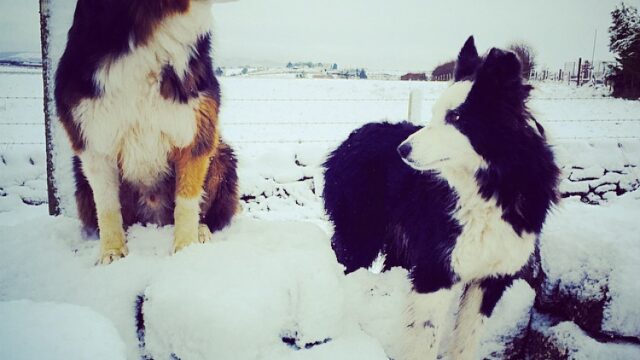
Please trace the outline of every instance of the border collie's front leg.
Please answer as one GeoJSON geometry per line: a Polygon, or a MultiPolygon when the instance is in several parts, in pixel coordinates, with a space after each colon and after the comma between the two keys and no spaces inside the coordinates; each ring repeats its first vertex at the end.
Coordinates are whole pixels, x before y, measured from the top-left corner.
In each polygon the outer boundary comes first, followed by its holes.
{"type": "Polygon", "coordinates": [[[481,313],[481,309],[483,300],[483,290],[478,282],[473,282],[466,285],[461,299],[456,317],[453,339],[450,343],[446,356],[447,360],[472,360],[476,357],[479,341],[482,335],[482,327],[486,317],[481,313]]]}
{"type": "Polygon", "coordinates": [[[453,303],[455,295],[459,293],[459,288],[454,287],[450,289],[443,289],[433,292],[425,294],[421,294],[414,291],[410,294],[407,312],[407,318],[406,333],[403,337],[403,341],[401,345],[399,360],[436,360],[439,351],[439,347],[446,320],[450,313],[450,308],[453,303]]]}
{"type": "Polygon", "coordinates": [[[81,160],[84,173],[92,189],[96,209],[98,225],[100,236],[100,253],[98,261],[99,264],[108,264],[127,255],[128,251],[127,249],[121,211],[121,206],[119,196],[120,182],[120,178],[116,160],[103,155],[87,150],[79,155],[81,160]]]}
{"type": "Polygon", "coordinates": [[[481,281],[475,282],[468,284],[463,293],[456,319],[453,341],[447,354],[447,359],[466,360],[476,359],[478,346],[483,334],[483,324],[492,314],[497,304],[507,287],[511,285],[515,277],[511,276],[502,276],[495,278],[487,278],[481,281]]]}

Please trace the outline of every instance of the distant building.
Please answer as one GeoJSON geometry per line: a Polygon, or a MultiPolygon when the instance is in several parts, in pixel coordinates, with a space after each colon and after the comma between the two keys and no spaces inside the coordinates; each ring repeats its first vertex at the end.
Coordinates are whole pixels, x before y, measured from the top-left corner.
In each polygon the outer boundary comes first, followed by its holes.
{"type": "Polygon", "coordinates": [[[324,73],[325,74],[314,74],[312,77],[312,78],[317,79],[332,79],[336,78],[332,75],[324,73]]]}
{"type": "Polygon", "coordinates": [[[337,78],[349,79],[354,78],[358,78],[360,74],[360,73],[359,69],[349,69],[345,70],[342,70],[336,73],[337,78]]]}
{"type": "Polygon", "coordinates": [[[424,73],[408,73],[404,75],[399,78],[404,81],[427,81],[428,79],[426,74],[424,73]]]}

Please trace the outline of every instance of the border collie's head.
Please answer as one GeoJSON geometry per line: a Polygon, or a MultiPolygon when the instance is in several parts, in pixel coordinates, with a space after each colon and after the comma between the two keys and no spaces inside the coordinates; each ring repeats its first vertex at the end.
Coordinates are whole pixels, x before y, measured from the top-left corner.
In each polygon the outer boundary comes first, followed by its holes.
{"type": "Polygon", "coordinates": [[[450,168],[464,170],[474,173],[494,158],[506,156],[504,152],[498,151],[499,142],[507,146],[522,137],[540,137],[539,128],[530,126],[532,117],[527,111],[525,104],[532,87],[523,83],[520,63],[515,54],[494,48],[483,58],[479,57],[472,36],[466,42],[459,54],[454,76],[455,82],[447,88],[433,106],[431,120],[427,126],[414,134],[401,144],[398,150],[404,161],[414,169],[425,171],[429,170],[440,171],[450,168]]]}
{"type": "Polygon", "coordinates": [[[544,213],[557,196],[556,191],[558,172],[552,153],[546,141],[543,128],[537,123],[526,107],[526,102],[533,87],[523,82],[520,62],[514,53],[493,48],[483,57],[478,57],[473,37],[469,37],[459,54],[452,85],[446,89],[434,105],[432,118],[427,126],[413,134],[398,147],[399,154],[408,165],[418,170],[439,172],[447,181],[453,176],[468,176],[476,180],[481,194],[486,200],[494,196],[503,207],[512,206],[512,211],[521,212],[522,203],[530,201],[533,196],[540,195],[544,213]]]}

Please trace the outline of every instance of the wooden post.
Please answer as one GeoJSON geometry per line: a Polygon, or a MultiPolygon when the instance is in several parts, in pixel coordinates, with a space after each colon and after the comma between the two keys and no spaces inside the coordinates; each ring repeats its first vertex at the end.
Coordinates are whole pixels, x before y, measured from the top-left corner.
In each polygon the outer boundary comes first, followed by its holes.
{"type": "Polygon", "coordinates": [[[581,80],[581,76],[582,70],[581,68],[582,64],[582,60],[580,57],[578,61],[577,76],[577,86],[580,86],[581,80]]]}
{"type": "Polygon", "coordinates": [[[408,118],[410,122],[417,125],[421,124],[422,117],[423,93],[421,89],[416,89],[411,91],[410,95],[409,106],[408,118]]]}
{"type": "Polygon", "coordinates": [[[47,170],[48,204],[50,215],[59,215],[60,211],[59,200],[57,194],[57,189],[54,178],[53,146],[52,119],[51,113],[53,110],[50,105],[52,102],[49,83],[54,71],[51,67],[49,52],[49,36],[50,32],[49,23],[50,12],[49,4],[49,0],[40,0],[41,45],[43,73],[44,102],[43,105],[45,121],[45,134],[46,154],[47,170]]]}

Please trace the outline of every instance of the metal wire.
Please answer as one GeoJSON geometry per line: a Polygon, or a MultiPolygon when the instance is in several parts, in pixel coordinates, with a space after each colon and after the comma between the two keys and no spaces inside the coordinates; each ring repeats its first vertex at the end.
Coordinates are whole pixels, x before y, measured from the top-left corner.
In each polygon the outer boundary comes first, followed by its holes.
{"type": "MultiPolygon", "coordinates": [[[[298,144],[321,143],[337,143],[342,141],[345,139],[314,139],[312,140],[243,140],[229,141],[234,144],[298,144]]],[[[582,137],[579,136],[575,137],[555,137],[554,140],[602,140],[606,139],[617,140],[640,140],[640,136],[586,136],[582,137]]],[[[7,146],[11,146],[15,145],[17,146],[32,145],[45,145],[45,142],[0,142],[0,145],[7,146]]]]}
{"type": "MultiPolygon", "coordinates": [[[[297,125],[312,126],[337,125],[362,125],[366,122],[354,122],[350,121],[346,122],[332,121],[309,121],[297,122],[228,122],[224,123],[224,126],[285,126],[297,125]]],[[[640,118],[636,119],[631,119],[626,118],[622,119],[562,119],[542,120],[541,123],[559,123],[570,122],[568,123],[577,122],[640,122],[640,118]]]]}
{"type": "MultiPolygon", "coordinates": [[[[366,122],[344,121],[346,122],[334,121],[277,121],[273,122],[225,122],[223,126],[293,126],[297,125],[312,126],[341,125],[362,125],[366,122]]],[[[596,122],[611,123],[634,122],[640,122],[640,118],[615,118],[611,119],[557,119],[541,120],[540,123],[569,123],[596,122]]],[[[44,125],[44,122],[0,122],[0,126],[40,126],[44,125]]]]}
{"type": "Polygon", "coordinates": [[[43,142],[0,142],[0,145],[45,145],[45,143],[43,142]]]}
{"type": "MultiPolygon", "coordinates": [[[[408,98],[223,98],[222,101],[239,102],[404,102],[408,101],[408,98]]],[[[601,97],[533,97],[529,99],[535,101],[539,100],[550,101],[566,100],[570,101],[577,100],[616,100],[614,97],[601,97]]],[[[0,99],[21,100],[42,100],[43,96],[0,96],[0,99]]],[[[429,97],[431,98],[424,98],[423,101],[436,101],[438,98],[429,97]]]]}

